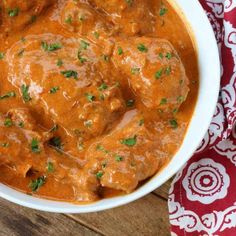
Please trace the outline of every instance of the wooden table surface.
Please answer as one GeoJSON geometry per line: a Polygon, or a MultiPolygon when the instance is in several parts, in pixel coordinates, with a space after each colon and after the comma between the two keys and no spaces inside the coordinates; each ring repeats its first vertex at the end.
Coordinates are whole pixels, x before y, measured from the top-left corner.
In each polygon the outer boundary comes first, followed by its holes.
{"type": "Polygon", "coordinates": [[[2,199],[0,199],[0,236],[78,236],[95,236],[99,235],[116,236],[153,236],[170,236],[169,227],[167,201],[168,192],[171,180],[169,181],[150,194],[143,198],[127,205],[110,210],[96,213],[82,214],[59,214],[47,213],[34,210],[19,206],[2,199]]]}

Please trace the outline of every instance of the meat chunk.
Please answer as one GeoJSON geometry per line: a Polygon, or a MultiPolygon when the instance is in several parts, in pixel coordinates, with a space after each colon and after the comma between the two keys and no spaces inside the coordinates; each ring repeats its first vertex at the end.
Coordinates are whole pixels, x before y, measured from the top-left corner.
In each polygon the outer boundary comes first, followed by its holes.
{"type": "Polygon", "coordinates": [[[170,43],[165,40],[146,37],[142,37],[138,38],[133,38],[126,41],[121,41],[116,44],[113,56],[113,62],[120,70],[123,73],[129,78],[130,85],[136,94],[141,100],[145,106],[151,109],[159,109],[171,111],[177,109],[185,100],[188,94],[189,90],[188,86],[189,82],[183,65],[176,51],[170,43]]]}
{"type": "Polygon", "coordinates": [[[25,1],[19,0],[5,0],[0,3],[0,7],[2,11],[2,27],[3,31],[8,32],[18,31],[24,29],[24,27],[31,23],[33,23],[38,15],[40,15],[42,12],[44,10],[57,1],[55,0],[23,0],[25,1]]]}
{"type": "Polygon", "coordinates": [[[156,9],[153,5],[152,1],[148,0],[145,1],[141,0],[130,1],[118,0],[112,0],[108,1],[100,0],[89,0],[90,4],[95,7],[99,10],[107,15],[109,20],[119,27],[119,31],[128,35],[132,35],[149,33],[153,32],[153,28],[155,27],[156,18],[155,15],[156,9]]]}
{"type": "Polygon", "coordinates": [[[78,38],[73,38],[67,39],[60,36],[51,35],[33,36],[26,38],[25,42],[19,42],[14,45],[7,54],[9,63],[9,71],[8,78],[13,84],[19,88],[23,101],[28,104],[39,108],[43,108],[46,115],[51,118],[56,123],[65,129],[70,136],[78,136],[86,140],[103,134],[124,111],[125,105],[120,89],[116,81],[116,76],[111,68],[112,64],[104,53],[104,49],[94,44],[86,39],[78,38]],[[19,52],[23,49],[23,55],[19,57],[19,52]]]}
{"type": "Polygon", "coordinates": [[[114,31],[114,29],[113,25],[106,21],[105,17],[101,15],[101,14],[97,12],[87,4],[77,1],[69,0],[71,1],[66,1],[64,6],[61,11],[61,15],[60,22],[63,26],[64,28],[68,30],[76,33],[80,33],[82,35],[93,36],[93,38],[97,39],[106,36],[110,34],[114,31]]]}
{"type": "Polygon", "coordinates": [[[36,124],[28,109],[19,108],[10,110],[6,115],[1,115],[0,120],[0,165],[8,165],[15,169],[18,173],[25,177],[28,171],[32,169],[39,171],[45,170],[45,164],[47,158],[45,154],[44,144],[51,136],[45,132],[39,127],[36,124]],[[40,153],[40,158],[34,158],[39,155],[40,153]],[[43,159],[46,159],[44,164],[43,159]]]}

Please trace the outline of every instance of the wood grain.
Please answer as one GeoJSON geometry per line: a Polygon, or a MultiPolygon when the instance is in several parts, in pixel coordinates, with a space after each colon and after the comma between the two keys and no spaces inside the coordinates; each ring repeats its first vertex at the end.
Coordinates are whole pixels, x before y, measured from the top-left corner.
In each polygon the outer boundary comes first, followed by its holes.
{"type": "Polygon", "coordinates": [[[124,206],[114,209],[102,212],[86,214],[78,215],[70,215],[71,218],[88,227],[96,228],[100,232],[101,232],[105,235],[119,236],[121,235],[130,236],[128,235],[137,236],[153,236],[169,236],[169,226],[167,206],[167,202],[164,200],[150,193],[149,195],[139,200],[124,206]]]}
{"type": "Polygon", "coordinates": [[[74,215],[70,214],[55,214],[42,212],[22,207],[6,201],[7,200],[0,199],[0,236],[43,236],[95,236],[99,235],[112,236],[140,236],[170,236],[167,203],[166,198],[167,200],[171,179],[169,181],[149,195],[125,206],[102,212],[86,214],[78,214],[74,215]]]}
{"type": "Polygon", "coordinates": [[[1,199],[0,200],[0,236],[55,236],[72,236],[76,235],[83,236],[94,236],[101,235],[97,233],[80,224],[64,215],[60,214],[54,214],[42,212],[25,208],[6,201],[1,199]]]}

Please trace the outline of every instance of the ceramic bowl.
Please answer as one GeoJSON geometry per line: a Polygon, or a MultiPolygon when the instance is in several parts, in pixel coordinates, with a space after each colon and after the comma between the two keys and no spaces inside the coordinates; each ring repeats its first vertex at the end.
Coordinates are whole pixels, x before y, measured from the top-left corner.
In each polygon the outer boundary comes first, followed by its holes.
{"type": "Polygon", "coordinates": [[[204,11],[197,0],[188,1],[184,0],[170,0],[184,18],[189,25],[189,29],[193,34],[195,40],[198,53],[198,59],[200,75],[200,83],[199,94],[195,110],[183,143],[179,150],[166,167],[145,184],[132,193],[126,195],[98,201],[90,204],[82,205],[78,205],[55,201],[41,199],[24,194],[2,184],[0,184],[0,197],[4,198],[12,202],[28,207],[49,212],[72,213],[76,213],[95,212],[120,206],[141,198],[154,190],[160,186],[177,172],[189,159],[197,148],[205,134],[210,124],[215,108],[219,92],[220,76],[220,66],[218,49],[214,34],[210,24],[204,11]]]}

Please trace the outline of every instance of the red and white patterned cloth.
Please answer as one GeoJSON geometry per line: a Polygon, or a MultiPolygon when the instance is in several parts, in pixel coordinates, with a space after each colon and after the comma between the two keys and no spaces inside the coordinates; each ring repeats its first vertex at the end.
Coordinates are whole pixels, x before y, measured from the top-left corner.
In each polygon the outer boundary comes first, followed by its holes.
{"type": "MultiPolygon", "coordinates": [[[[222,72],[221,89],[218,104],[210,127],[204,139],[195,154],[179,173],[176,176],[172,184],[169,195],[169,212],[172,234],[174,236],[190,235],[191,236],[223,236],[236,236],[236,0],[199,0],[205,10],[214,30],[222,60],[222,72]]],[[[208,65],[211,66],[211,61],[208,65]]]]}

